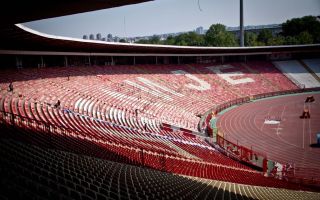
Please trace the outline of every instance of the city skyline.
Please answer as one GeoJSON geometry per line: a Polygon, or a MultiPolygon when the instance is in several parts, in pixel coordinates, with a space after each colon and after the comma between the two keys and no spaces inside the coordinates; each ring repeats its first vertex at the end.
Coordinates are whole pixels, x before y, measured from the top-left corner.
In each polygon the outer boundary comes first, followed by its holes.
{"type": "MultiPolygon", "coordinates": [[[[168,35],[175,36],[189,32],[194,32],[201,35],[205,34],[208,29],[204,29],[202,26],[198,26],[200,27],[197,27],[193,30],[176,32],[174,33],[160,33],[151,35],[137,36],[120,37],[116,35],[109,34],[103,35],[100,34],[102,33],[96,33],[84,34],[81,39],[96,40],[112,42],[119,42],[120,39],[128,39],[128,42],[132,42],[137,41],[141,39],[149,39],[154,36],[158,36],[161,38],[166,39],[168,35]]],[[[257,29],[261,30],[262,29],[279,28],[279,26],[281,30],[281,24],[270,24],[266,25],[250,25],[244,26],[244,29],[249,31],[250,30],[257,29]]],[[[238,31],[241,28],[238,26],[236,27],[226,27],[227,31],[234,32],[238,31]]]]}
{"type": "MultiPolygon", "coordinates": [[[[83,35],[87,35],[101,33],[104,37],[110,33],[113,35],[121,37],[133,37],[160,34],[191,31],[200,26],[207,30],[211,24],[220,23],[230,27],[234,27],[239,26],[239,1],[231,0],[220,1],[218,0],[200,0],[199,6],[196,0],[158,0],[150,2],[91,12],[61,17],[41,20],[27,23],[25,25],[38,31],[50,34],[71,37],[82,38],[83,35]]],[[[245,26],[250,25],[278,24],[292,18],[308,15],[313,15],[315,16],[320,14],[320,1],[316,0],[307,0],[303,1],[299,0],[272,0],[268,1],[256,0],[244,0],[244,18],[245,26]]]]}

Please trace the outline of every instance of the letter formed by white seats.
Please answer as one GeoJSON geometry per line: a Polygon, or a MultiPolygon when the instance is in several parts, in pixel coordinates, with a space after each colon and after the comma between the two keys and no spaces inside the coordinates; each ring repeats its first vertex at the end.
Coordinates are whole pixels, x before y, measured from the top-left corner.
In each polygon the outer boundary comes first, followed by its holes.
{"type": "Polygon", "coordinates": [[[170,95],[167,94],[162,91],[166,91],[167,92],[177,96],[180,97],[185,96],[172,90],[164,86],[162,86],[145,78],[140,77],[136,78],[143,83],[149,87],[145,87],[134,82],[127,80],[123,81],[126,83],[134,87],[139,88],[139,89],[152,95],[155,96],[171,101],[173,100],[170,95]],[[160,89],[163,90],[161,91],[158,89],[160,89]]]}
{"type": "Polygon", "coordinates": [[[142,77],[138,77],[137,79],[142,82],[148,86],[152,89],[156,91],[157,91],[156,88],[156,87],[162,89],[162,90],[170,93],[179,97],[183,97],[185,95],[176,92],[173,90],[171,90],[171,89],[164,86],[160,85],[157,83],[151,81],[147,79],[142,77]]]}
{"type": "Polygon", "coordinates": [[[222,72],[221,70],[229,69],[233,69],[234,67],[230,65],[221,65],[219,66],[215,66],[207,67],[207,68],[215,73],[220,77],[225,80],[229,83],[233,85],[241,84],[246,83],[254,82],[255,81],[251,78],[247,78],[235,79],[231,78],[237,76],[243,76],[244,74],[244,73],[240,71],[226,72],[222,72]]]}
{"type": "Polygon", "coordinates": [[[195,85],[190,83],[185,85],[187,87],[191,89],[197,90],[201,91],[210,90],[211,86],[210,84],[203,80],[202,80],[195,76],[183,70],[174,70],[176,71],[171,71],[171,73],[178,75],[184,75],[189,78],[199,83],[199,85],[195,85]]]}

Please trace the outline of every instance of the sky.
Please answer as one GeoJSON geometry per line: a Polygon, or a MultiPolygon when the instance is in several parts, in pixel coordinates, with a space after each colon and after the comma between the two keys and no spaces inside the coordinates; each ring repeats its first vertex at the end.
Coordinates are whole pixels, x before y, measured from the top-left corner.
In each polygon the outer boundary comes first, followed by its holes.
{"type": "MultiPolygon", "coordinates": [[[[194,30],[201,25],[207,30],[211,24],[220,23],[230,27],[239,26],[239,0],[155,0],[155,1],[132,5],[78,14],[29,22],[23,24],[29,27],[41,32],[55,35],[80,38],[85,35],[101,33],[102,37],[106,37],[110,32],[113,36],[125,37],[148,36],[156,34],[171,33],[194,30]]],[[[244,25],[261,25],[282,23],[289,19],[309,15],[320,16],[320,0],[244,0],[244,25]]]]}

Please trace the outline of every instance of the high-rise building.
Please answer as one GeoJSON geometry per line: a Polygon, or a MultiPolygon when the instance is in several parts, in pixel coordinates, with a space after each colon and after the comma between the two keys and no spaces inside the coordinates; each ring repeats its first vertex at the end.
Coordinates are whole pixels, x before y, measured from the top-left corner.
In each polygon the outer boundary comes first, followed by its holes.
{"type": "Polygon", "coordinates": [[[113,42],[114,40],[112,34],[109,33],[107,36],[106,40],[109,42],[113,42]]]}
{"type": "Polygon", "coordinates": [[[204,30],[203,27],[199,26],[201,27],[197,27],[196,29],[196,33],[200,35],[203,35],[204,34],[204,30]]]}
{"type": "Polygon", "coordinates": [[[89,38],[90,40],[94,40],[94,34],[90,34],[89,38]]]}
{"type": "Polygon", "coordinates": [[[120,40],[120,38],[116,36],[113,38],[114,42],[119,42],[120,40]]]}
{"type": "Polygon", "coordinates": [[[87,40],[88,38],[88,36],[87,35],[83,35],[83,39],[87,40]]]}
{"type": "Polygon", "coordinates": [[[101,38],[102,38],[100,33],[99,33],[97,34],[96,35],[96,40],[101,40],[101,38]]]}

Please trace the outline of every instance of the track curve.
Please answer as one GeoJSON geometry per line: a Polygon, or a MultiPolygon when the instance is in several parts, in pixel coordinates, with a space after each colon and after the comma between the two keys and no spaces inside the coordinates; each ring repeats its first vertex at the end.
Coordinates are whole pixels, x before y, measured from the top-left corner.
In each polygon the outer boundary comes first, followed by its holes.
{"type": "Polygon", "coordinates": [[[299,175],[309,178],[320,178],[320,172],[316,169],[320,169],[320,149],[310,147],[310,144],[316,143],[316,133],[320,133],[320,92],[314,95],[316,101],[312,103],[304,103],[305,99],[311,94],[302,94],[266,99],[253,102],[242,105],[230,110],[223,114],[218,115],[217,126],[224,134],[225,138],[230,141],[252,149],[259,152],[266,154],[269,159],[283,163],[293,163],[298,168],[306,168],[315,169],[311,176],[308,171],[302,172],[299,175]],[[305,107],[310,109],[311,119],[300,119],[299,117],[305,107]],[[271,119],[280,120],[280,124],[266,124],[265,119],[271,119]]]}

